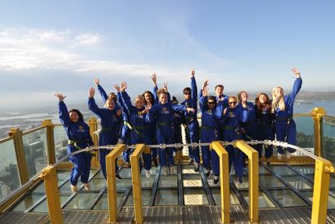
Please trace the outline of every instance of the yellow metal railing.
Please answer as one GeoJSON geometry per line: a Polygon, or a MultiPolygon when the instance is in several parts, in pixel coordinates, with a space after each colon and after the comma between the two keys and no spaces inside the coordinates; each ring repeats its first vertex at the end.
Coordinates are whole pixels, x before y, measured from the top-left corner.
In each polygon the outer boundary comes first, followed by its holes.
{"type": "Polygon", "coordinates": [[[258,206],[259,186],[259,174],[258,169],[259,163],[258,151],[257,151],[247,144],[242,140],[238,140],[238,141],[233,142],[234,147],[236,147],[240,149],[243,153],[247,155],[248,159],[249,181],[249,218],[250,222],[258,222],[258,212],[259,204],[258,206]]]}
{"type": "Polygon", "coordinates": [[[113,223],[117,222],[118,215],[117,204],[117,191],[116,180],[115,176],[117,171],[116,171],[115,167],[116,163],[116,158],[124,151],[126,147],[124,144],[120,144],[115,147],[106,157],[106,161],[107,181],[107,193],[108,203],[109,223],[113,223]]]}

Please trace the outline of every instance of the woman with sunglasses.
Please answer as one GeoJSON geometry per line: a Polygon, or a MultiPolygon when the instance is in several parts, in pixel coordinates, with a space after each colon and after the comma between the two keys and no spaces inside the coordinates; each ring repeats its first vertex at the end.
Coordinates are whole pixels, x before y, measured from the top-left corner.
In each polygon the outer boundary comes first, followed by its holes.
{"type": "MultiPolygon", "coordinates": [[[[68,139],[67,153],[69,154],[81,149],[94,145],[93,141],[91,137],[89,127],[84,121],[83,115],[80,111],[76,109],[68,110],[64,102],[66,96],[60,93],[55,93],[55,95],[59,100],[59,117],[61,122],[65,129],[68,139]]],[[[74,164],[74,166],[72,169],[71,174],[69,179],[72,193],[78,193],[77,184],[80,177],[85,189],[90,191],[90,186],[88,182],[91,166],[92,153],[87,152],[82,152],[69,157],[70,162],[74,164]]]]}
{"type": "MultiPolygon", "coordinates": [[[[216,101],[215,96],[208,96],[208,88],[203,88],[202,93],[199,100],[201,112],[201,135],[200,133],[201,139],[199,140],[203,143],[210,143],[213,141],[218,140],[218,123],[215,117],[216,101]]],[[[215,176],[219,176],[219,158],[215,150],[209,150],[209,146],[202,146],[201,149],[202,149],[203,165],[205,169],[205,175],[208,177],[210,174],[212,168],[215,176]]]]}
{"type": "MultiPolygon", "coordinates": [[[[228,99],[228,108],[224,109],[222,118],[221,122],[224,130],[224,141],[228,141],[231,142],[242,138],[240,130],[241,125],[243,121],[243,116],[242,112],[241,107],[237,106],[237,98],[234,96],[230,96],[228,99]]],[[[243,181],[244,163],[244,153],[237,148],[235,148],[231,145],[226,147],[229,155],[229,173],[232,165],[234,163],[235,172],[238,177],[240,183],[244,182],[243,181]]],[[[219,180],[218,176],[214,176],[214,183],[217,183],[219,180]]]]}
{"type": "MultiPolygon", "coordinates": [[[[293,119],[293,111],[294,101],[302,86],[302,81],[300,72],[297,68],[293,68],[292,71],[296,78],[294,82],[292,91],[289,95],[284,95],[284,91],[282,87],[275,87],[272,91],[272,112],[275,117],[275,129],[276,139],[279,141],[284,141],[295,146],[297,142],[296,135],[296,125],[293,119]]],[[[277,148],[278,155],[278,159],[282,159],[282,155],[284,151],[281,146],[277,148]]],[[[291,157],[291,153],[295,152],[295,150],[291,148],[287,148],[286,155],[287,159],[291,157]]]]}

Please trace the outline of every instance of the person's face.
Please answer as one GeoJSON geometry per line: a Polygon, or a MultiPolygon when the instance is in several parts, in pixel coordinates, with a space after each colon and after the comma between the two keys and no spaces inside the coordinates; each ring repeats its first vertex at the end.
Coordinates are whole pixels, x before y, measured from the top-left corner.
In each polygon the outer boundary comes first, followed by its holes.
{"type": "Polygon", "coordinates": [[[266,96],[262,94],[262,95],[259,96],[259,102],[262,104],[267,103],[267,97],[266,96]]]}
{"type": "Polygon", "coordinates": [[[162,93],[161,95],[160,93],[159,100],[161,104],[166,104],[167,102],[167,95],[162,93]]]}
{"type": "Polygon", "coordinates": [[[276,98],[282,97],[282,92],[281,88],[276,88],[274,92],[275,99],[276,98]]]}
{"type": "Polygon", "coordinates": [[[184,96],[185,100],[189,100],[191,95],[189,94],[191,94],[190,91],[186,90],[185,92],[184,90],[184,96]]]}
{"type": "Polygon", "coordinates": [[[229,108],[235,108],[237,104],[237,100],[233,98],[234,99],[229,99],[228,104],[229,104],[229,108]]]}
{"type": "Polygon", "coordinates": [[[151,94],[147,93],[145,93],[144,96],[146,102],[151,102],[152,101],[152,97],[151,94]]]}
{"type": "Polygon", "coordinates": [[[75,112],[71,112],[69,113],[71,122],[78,122],[79,118],[78,114],[75,112]]]}
{"type": "Polygon", "coordinates": [[[212,99],[210,99],[207,103],[207,104],[209,108],[209,109],[213,109],[215,106],[215,101],[212,99]]]}
{"type": "Polygon", "coordinates": [[[243,103],[247,102],[248,98],[248,96],[246,92],[243,92],[241,95],[241,100],[243,103]]]}
{"type": "Polygon", "coordinates": [[[142,99],[141,98],[137,98],[135,102],[135,107],[138,109],[140,109],[144,107],[144,103],[142,99]]]}
{"type": "Polygon", "coordinates": [[[115,102],[112,100],[110,100],[108,101],[106,107],[107,105],[107,109],[112,110],[115,108],[115,102]]]}
{"type": "Polygon", "coordinates": [[[221,87],[217,87],[215,90],[217,96],[219,96],[223,94],[223,88],[221,87]]]}

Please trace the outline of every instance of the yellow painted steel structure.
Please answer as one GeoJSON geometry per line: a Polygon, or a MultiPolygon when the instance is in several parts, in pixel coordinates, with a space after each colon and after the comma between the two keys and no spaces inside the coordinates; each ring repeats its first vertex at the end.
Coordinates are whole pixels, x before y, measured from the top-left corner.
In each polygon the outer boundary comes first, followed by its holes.
{"type": "Polygon", "coordinates": [[[118,215],[117,204],[117,195],[116,176],[115,178],[116,172],[115,165],[116,161],[115,161],[118,156],[127,148],[124,144],[118,144],[106,157],[106,161],[107,181],[107,193],[108,205],[109,223],[113,223],[117,222],[118,215]]]}
{"type": "Polygon", "coordinates": [[[229,223],[231,222],[230,217],[230,198],[229,177],[229,168],[228,164],[229,164],[227,151],[224,149],[220,141],[213,141],[210,148],[216,152],[217,153],[219,157],[220,171],[220,179],[221,185],[220,189],[221,197],[221,218],[222,216],[221,222],[224,223],[229,223]]]}
{"type": "Polygon", "coordinates": [[[249,181],[249,221],[252,222],[258,222],[259,217],[258,212],[259,206],[258,202],[259,192],[259,173],[258,169],[259,163],[258,151],[257,151],[247,144],[242,140],[238,140],[233,143],[234,147],[236,147],[240,149],[243,153],[247,155],[248,159],[249,181]]]}
{"type": "Polygon", "coordinates": [[[324,108],[315,108],[311,111],[311,115],[314,121],[314,138],[315,150],[314,154],[319,157],[323,156],[322,155],[322,135],[323,137],[322,130],[322,119],[326,114],[326,112],[324,108]]]}
{"type": "Polygon", "coordinates": [[[44,168],[39,176],[40,178],[44,179],[45,188],[47,204],[48,204],[49,218],[52,224],[62,224],[63,222],[63,218],[61,208],[59,193],[58,189],[57,176],[56,169],[54,166],[48,165],[45,169],[44,168]]]}
{"type": "Polygon", "coordinates": [[[132,153],[130,157],[131,165],[132,178],[133,188],[134,211],[135,215],[135,223],[140,224],[142,224],[144,220],[143,218],[142,209],[142,191],[140,170],[140,166],[139,162],[140,156],[144,153],[150,154],[150,148],[146,146],[143,144],[137,144],[135,149],[133,153],[132,153]]]}
{"type": "MultiPolygon", "coordinates": [[[[94,143],[94,146],[98,146],[99,144],[99,140],[98,135],[94,134],[98,129],[98,123],[96,118],[91,116],[88,122],[90,129],[90,134],[94,143]]],[[[91,162],[92,166],[99,166],[99,160],[98,153],[94,151],[95,152],[91,152],[95,155],[92,158],[91,162]]]]}
{"type": "Polygon", "coordinates": [[[52,119],[47,119],[49,120],[45,120],[42,122],[42,126],[46,128],[46,132],[47,146],[48,147],[47,154],[48,164],[53,164],[56,162],[55,153],[55,149],[54,132],[54,125],[51,120],[52,119]]]}

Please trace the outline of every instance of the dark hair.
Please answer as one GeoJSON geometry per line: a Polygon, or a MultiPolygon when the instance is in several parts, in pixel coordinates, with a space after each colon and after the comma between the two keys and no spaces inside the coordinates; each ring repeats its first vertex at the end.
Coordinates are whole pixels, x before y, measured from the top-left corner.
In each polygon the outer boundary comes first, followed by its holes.
{"type": "Polygon", "coordinates": [[[259,93],[255,100],[256,109],[257,108],[259,113],[262,113],[262,110],[265,109],[268,111],[269,114],[271,111],[271,103],[269,98],[267,94],[265,93],[259,93]],[[266,97],[267,101],[265,104],[261,104],[259,100],[259,98],[262,94],[263,95],[266,97]]]}
{"type": "Polygon", "coordinates": [[[109,98],[111,98],[116,104],[117,102],[117,95],[113,92],[109,93],[108,99],[109,98]]]}
{"type": "Polygon", "coordinates": [[[84,118],[81,112],[77,109],[71,109],[69,112],[69,114],[72,112],[78,113],[77,114],[79,118],[78,119],[78,121],[83,122],[84,122],[84,118]]]}
{"type": "Polygon", "coordinates": [[[171,100],[172,105],[174,101],[176,105],[177,103],[178,105],[178,101],[176,97],[174,95],[171,100]]]}
{"type": "Polygon", "coordinates": [[[145,94],[147,93],[151,95],[151,102],[149,103],[154,104],[155,101],[153,93],[151,91],[147,90],[148,91],[143,92],[142,96],[144,100],[145,106],[147,103],[147,101],[145,99],[145,94]]]}
{"type": "Polygon", "coordinates": [[[189,87],[187,87],[183,89],[183,93],[187,92],[186,91],[190,93],[191,93],[191,88],[189,87]]]}
{"type": "Polygon", "coordinates": [[[215,86],[215,91],[218,87],[222,87],[220,88],[224,89],[224,86],[221,84],[219,84],[215,86]]]}
{"type": "Polygon", "coordinates": [[[238,102],[241,103],[242,101],[242,97],[240,96],[244,93],[246,93],[248,97],[248,93],[245,91],[240,91],[237,95],[238,102]]]}

